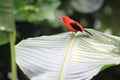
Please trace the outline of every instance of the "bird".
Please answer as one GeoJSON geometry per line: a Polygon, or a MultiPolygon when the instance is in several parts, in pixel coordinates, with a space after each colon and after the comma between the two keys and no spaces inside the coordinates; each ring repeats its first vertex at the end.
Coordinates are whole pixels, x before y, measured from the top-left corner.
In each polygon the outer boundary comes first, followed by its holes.
{"type": "Polygon", "coordinates": [[[72,19],[67,16],[62,16],[61,19],[68,30],[69,30],[76,33],[76,32],[81,31],[82,32],[86,32],[91,35],[93,35],[88,31],[78,22],[72,19]]]}

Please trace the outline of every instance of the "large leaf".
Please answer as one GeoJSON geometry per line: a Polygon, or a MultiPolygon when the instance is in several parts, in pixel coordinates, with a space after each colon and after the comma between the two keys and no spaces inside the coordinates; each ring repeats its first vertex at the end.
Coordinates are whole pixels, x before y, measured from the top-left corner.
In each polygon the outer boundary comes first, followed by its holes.
{"type": "Polygon", "coordinates": [[[14,23],[13,10],[13,0],[0,0],[0,45],[7,43],[9,41],[9,37],[8,33],[14,30],[15,28],[14,23]]]}
{"type": "Polygon", "coordinates": [[[69,32],[50,36],[45,36],[33,38],[30,38],[26,40],[21,41],[18,45],[16,45],[16,61],[19,66],[24,73],[32,80],[88,80],[90,79],[100,71],[102,67],[106,65],[119,64],[120,62],[120,55],[119,57],[120,49],[120,38],[115,36],[103,34],[103,33],[94,30],[88,29],[86,29],[94,35],[92,36],[84,32],[83,33],[79,32],[74,36],[69,32]]]}

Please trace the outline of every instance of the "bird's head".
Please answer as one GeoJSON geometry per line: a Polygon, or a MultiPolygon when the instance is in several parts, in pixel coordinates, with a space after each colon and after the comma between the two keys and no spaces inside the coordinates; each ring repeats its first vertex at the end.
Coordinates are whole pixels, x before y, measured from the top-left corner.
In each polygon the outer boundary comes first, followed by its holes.
{"type": "Polygon", "coordinates": [[[67,16],[62,16],[60,19],[64,22],[66,22],[70,20],[72,20],[67,16]]]}

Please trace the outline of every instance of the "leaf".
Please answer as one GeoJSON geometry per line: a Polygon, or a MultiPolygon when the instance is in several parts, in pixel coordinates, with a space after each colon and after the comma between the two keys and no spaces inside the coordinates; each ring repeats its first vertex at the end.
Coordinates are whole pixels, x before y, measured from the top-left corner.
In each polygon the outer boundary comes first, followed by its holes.
{"type": "Polygon", "coordinates": [[[13,6],[12,3],[13,5],[12,0],[6,0],[2,1],[4,0],[0,1],[0,30],[5,31],[13,31],[15,29],[14,24],[13,10],[13,6]]]}
{"type": "Polygon", "coordinates": [[[50,0],[46,0],[48,1],[43,0],[33,1],[34,4],[33,5],[31,1],[31,4],[29,0],[27,1],[21,0],[23,1],[19,0],[18,1],[14,1],[14,2],[16,9],[15,8],[16,15],[15,13],[16,17],[15,15],[16,20],[20,21],[23,20],[21,21],[26,21],[33,22],[38,21],[49,20],[47,21],[51,20],[50,21],[55,19],[55,15],[53,14],[55,14],[55,10],[59,7],[60,3],[60,1],[58,0],[52,0],[54,1],[50,0]],[[21,6],[17,6],[19,5],[23,5],[21,6]],[[16,5],[17,3],[18,5],[16,5]]]}
{"type": "Polygon", "coordinates": [[[13,5],[12,0],[0,0],[0,45],[7,43],[9,40],[9,38],[8,33],[14,30],[15,28],[14,23],[13,10],[13,5]]]}
{"type": "Polygon", "coordinates": [[[106,65],[102,67],[100,71],[102,71],[112,66],[116,66],[116,64],[108,64],[110,65],[106,65]]]}
{"type": "Polygon", "coordinates": [[[70,32],[66,33],[56,34],[58,35],[46,36],[38,37],[34,38],[30,38],[26,40],[21,41],[20,43],[16,45],[15,50],[16,48],[16,61],[19,66],[24,73],[32,80],[77,80],[88,80],[90,79],[98,73],[101,69],[103,67],[106,65],[112,64],[116,64],[116,65],[120,63],[120,55],[119,57],[120,49],[120,38],[115,36],[103,34],[103,33],[94,30],[88,29],[87,29],[89,32],[93,34],[93,36],[90,35],[84,32],[83,33],[79,32],[74,36],[72,36],[70,32]]]}
{"type": "Polygon", "coordinates": [[[0,31],[0,45],[7,43],[9,41],[9,37],[8,32],[4,31],[0,31]]]}

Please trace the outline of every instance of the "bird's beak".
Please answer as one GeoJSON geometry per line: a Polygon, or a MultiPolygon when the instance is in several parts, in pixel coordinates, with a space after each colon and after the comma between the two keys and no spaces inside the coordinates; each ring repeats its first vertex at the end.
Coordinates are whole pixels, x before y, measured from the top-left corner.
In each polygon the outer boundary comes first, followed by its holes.
{"type": "Polygon", "coordinates": [[[63,20],[60,16],[59,19],[59,20],[63,20]]]}

